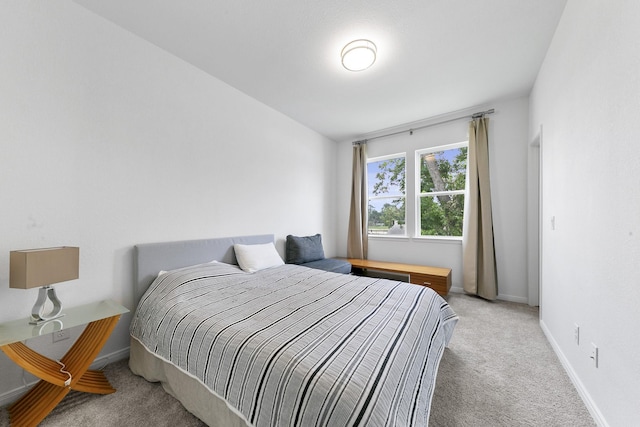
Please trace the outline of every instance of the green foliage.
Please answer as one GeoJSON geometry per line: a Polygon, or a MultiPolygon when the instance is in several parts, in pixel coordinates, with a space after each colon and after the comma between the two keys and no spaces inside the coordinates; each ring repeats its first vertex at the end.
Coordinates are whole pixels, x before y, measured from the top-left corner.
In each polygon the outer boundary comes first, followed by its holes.
{"type": "MultiPolygon", "coordinates": [[[[464,195],[447,194],[449,195],[427,196],[421,198],[420,214],[421,222],[421,235],[448,236],[462,236],[464,205],[464,195]]],[[[462,148],[435,153],[436,170],[430,170],[427,166],[427,156],[421,156],[421,193],[459,190],[463,190],[465,186],[467,159],[467,146],[462,148]],[[446,155],[455,150],[457,152],[452,160],[448,160],[446,155]]]]}
{"type": "Polygon", "coordinates": [[[444,195],[446,196],[421,197],[421,235],[444,236],[462,236],[462,232],[464,205],[464,195],[444,195]],[[444,203],[440,202],[444,199],[444,203]]]}
{"type": "MultiPolygon", "coordinates": [[[[420,163],[420,193],[444,192],[459,190],[464,190],[465,186],[467,159],[467,147],[462,147],[421,156],[420,163]]],[[[420,219],[421,235],[444,236],[462,236],[462,230],[464,206],[464,195],[458,194],[437,194],[420,197],[420,219]]],[[[405,157],[380,161],[373,189],[373,195],[382,195],[389,194],[392,189],[399,188],[401,193],[405,195],[405,157]]],[[[388,203],[379,211],[369,205],[369,226],[370,230],[377,228],[385,230],[392,226],[395,220],[400,224],[404,224],[405,212],[405,198],[397,198],[388,203]]]]}
{"type": "MultiPolygon", "coordinates": [[[[379,162],[376,174],[376,180],[373,186],[373,194],[377,196],[382,195],[391,195],[405,194],[405,157],[400,157],[379,162]]],[[[388,202],[384,204],[380,210],[376,210],[373,205],[369,205],[368,212],[369,219],[368,224],[370,233],[386,234],[388,229],[396,222],[400,224],[404,225],[405,221],[405,197],[390,197],[388,202]]]]}
{"type": "Polygon", "coordinates": [[[405,221],[405,214],[404,199],[400,200],[394,200],[395,204],[389,203],[385,203],[380,211],[375,210],[373,206],[369,205],[368,212],[368,223],[370,229],[377,229],[386,231],[397,221],[398,224],[404,225],[405,221]]]}
{"type": "Polygon", "coordinates": [[[377,182],[374,184],[373,191],[374,195],[388,194],[392,186],[399,187],[401,194],[405,194],[405,158],[403,157],[382,161],[379,165],[379,169],[376,175],[377,182]]]}

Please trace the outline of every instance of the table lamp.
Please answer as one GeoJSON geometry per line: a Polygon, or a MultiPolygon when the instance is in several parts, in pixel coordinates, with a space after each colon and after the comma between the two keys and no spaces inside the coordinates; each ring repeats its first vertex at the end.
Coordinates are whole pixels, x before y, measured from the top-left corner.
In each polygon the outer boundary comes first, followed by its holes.
{"type": "Polygon", "coordinates": [[[10,288],[27,289],[40,287],[38,297],[32,309],[30,324],[39,324],[62,316],[62,304],[56,295],[55,289],[49,285],[79,278],[79,247],[57,247],[51,248],[20,250],[10,252],[10,288]],[[54,304],[51,312],[45,314],[44,311],[47,298],[54,304]]]}

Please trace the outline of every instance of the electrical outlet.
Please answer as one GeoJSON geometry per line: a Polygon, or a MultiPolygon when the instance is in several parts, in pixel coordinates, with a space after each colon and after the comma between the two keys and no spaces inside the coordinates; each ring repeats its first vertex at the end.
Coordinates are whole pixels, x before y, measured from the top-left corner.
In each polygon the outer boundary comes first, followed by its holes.
{"type": "Polygon", "coordinates": [[[590,357],[595,368],[599,368],[598,367],[599,360],[598,359],[599,353],[597,345],[593,343],[591,343],[591,352],[590,357]]]}
{"type": "Polygon", "coordinates": [[[580,328],[578,324],[574,324],[574,340],[577,346],[578,344],[579,346],[579,332],[580,328]]]}
{"type": "Polygon", "coordinates": [[[65,340],[69,338],[69,333],[67,329],[57,331],[53,332],[53,341],[54,343],[60,341],[65,340]]]}

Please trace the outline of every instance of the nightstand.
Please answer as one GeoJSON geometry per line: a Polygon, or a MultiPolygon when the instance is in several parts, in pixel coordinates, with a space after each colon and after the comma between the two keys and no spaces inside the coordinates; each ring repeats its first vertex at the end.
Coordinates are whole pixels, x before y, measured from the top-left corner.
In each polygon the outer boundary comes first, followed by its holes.
{"type": "Polygon", "coordinates": [[[8,407],[11,426],[35,426],[45,418],[70,390],[101,394],[108,394],[116,391],[101,371],[89,370],[89,367],[106,342],[122,314],[128,312],[126,308],[110,300],[65,309],[63,317],[35,326],[28,323],[28,318],[0,324],[0,349],[12,360],[22,368],[41,379],[38,383],[19,399],[8,407]],[[84,324],[88,325],[77,340],[59,362],[48,358],[27,347],[22,341],[31,338],[84,324]]]}

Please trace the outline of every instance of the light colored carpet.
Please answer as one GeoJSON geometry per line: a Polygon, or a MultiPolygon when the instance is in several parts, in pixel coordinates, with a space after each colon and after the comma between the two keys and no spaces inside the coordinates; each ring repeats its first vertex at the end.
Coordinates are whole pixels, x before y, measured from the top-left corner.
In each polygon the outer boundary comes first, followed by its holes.
{"type": "Polygon", "coordinates": [[[543,426],[547,427],[592,426],[596,425],[539,326],[538,308],[503,301],[489,302],[468,295],[450,294],[447,299],[460,318],[449,347],[445,351],[439,368],[433,400],[430,421],[431,426],[455,427],[514,426],[543,426]]]}
{"type": "MultiPolygon", "coordinates": [[[[79,392],[71,391],[49,415],[38,425],[42,427],[120,427],[173,426],[188,427],[205,426],[205,424],[185,410],[179,402],[164,391],[160,383],[152,383],[132,374],[128,367],[128,359],[110,364],[104,368],[104,372],[110,382],[117,392],[109,395],[97,395],[79,392]]],[[[4,427],[9,426],[8,413],[4,407],[0,416],[0,426],[4,427]]]]}
{"type": "MultiPolygon", "coordinates": [[[[593,421],[539,327],[537,309],[524,305],[505,302],[489,302],[466,295],[452,294],[447,299],[460,318],[449,347],[445,351],[439,370],[432,406],[430,425],[435,427],[532,426],[594,426],[593,421]]],[[[125,360],[108,365],[104,370],[107,377],[118,391],[110,395],[100,396],[71,392],[40,425],[46,427],[91,426],[100,427],[125,426],[203,426],[203,423],[189,413],[159,385],[148,382],[130,373],[125,360]]],[[[6,408],[0,409],[0,427],[9,426],[6,408]]]]}

